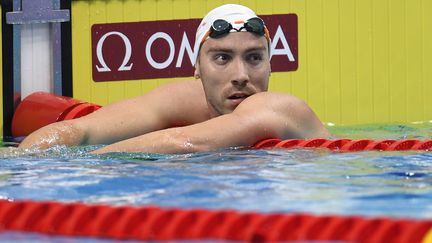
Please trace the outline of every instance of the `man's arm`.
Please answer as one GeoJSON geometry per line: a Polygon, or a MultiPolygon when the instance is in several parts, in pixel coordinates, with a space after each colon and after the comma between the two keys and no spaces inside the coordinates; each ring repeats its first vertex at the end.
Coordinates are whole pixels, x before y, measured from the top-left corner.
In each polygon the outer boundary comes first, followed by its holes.
{"type": "Polygon", "coordinates": [[[86,135],[84,131],[77,126],[76,122],[66,121],[50,124],[34,132],[28,136],[19,144],[19,148],[28,148],[32,147],[39,148],[47,148],[52,146],[61,144],[70,145],[75,145],[83,143],[86,139],[86,135]]]}
{"type": "Polygon", "coordinates": [[[86,116],[74,120],[70,120],[51,124],[36,131],[27,137],[20,145],[21,148],[36,147],[41,148],[45,148],[56,145],[105,144],[108,144],[169,127],[190,124],[188,119],[182,119],[183,116],[187,118],[195,116],[187,113],[191,106],[190,102],[194,101],[194,106],[201,110],[205,105],[205,99],[196,97],[204,97],[201,84],[195,81],[182,81],[164,85],[142,96],[114,103],[104,107],[86,116]]]}
{"type": "Polygon", "coordinates": [[[251,146],[259,141],[268,138],[279,138],[283,139],[294,138],[325,137],[330,135],[310,108],[302,101],[294,97],[282,94],[263,92],[252,96],[241,103],[232,113],[220,116],[200,123],[188,126],[167,129],[150,133],[107,146],[93,152],[95,153],[120,152],[139,152],[162,153],[181,153],[213,150],[221,148],[244,146],[251,146]]]}

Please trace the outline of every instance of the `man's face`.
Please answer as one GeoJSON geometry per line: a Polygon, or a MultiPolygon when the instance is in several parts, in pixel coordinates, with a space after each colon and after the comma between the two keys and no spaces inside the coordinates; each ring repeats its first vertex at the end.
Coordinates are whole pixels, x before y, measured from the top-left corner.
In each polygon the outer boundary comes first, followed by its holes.
{"type": "Polygon", "coordinates": [[[258,36],[252,33],[246,32],[231,33],[219,38],[210,38],[205,41],[201,48],[196,66],[196,73],[200,75],[208,103],[213,116],[230,113],[247,97],[259,92],[267,91],[270,72],[271,73],[267,39],[262,36],[258,36]]]}

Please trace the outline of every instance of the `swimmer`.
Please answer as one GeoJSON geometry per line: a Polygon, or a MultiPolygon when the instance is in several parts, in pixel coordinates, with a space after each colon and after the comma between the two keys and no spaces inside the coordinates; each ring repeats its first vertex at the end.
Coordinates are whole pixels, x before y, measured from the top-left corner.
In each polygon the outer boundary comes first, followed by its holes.
{"type": "Polygon", "coordinates": [[[109,144],[92,153],[121,152],[180,153],[215,150],[222,148],[252,146],[263,139],[274,138],[286,139],[297,138],[329,137],[329,133],[308,105],[298,98],[287,94],[268,91],[269,79],[271,73],[269,49],[270,38],[264,23],[251,9],[241,5],[227,4],[214,9],[204,17],[197,29],[195,43],[199,49],[194,72],[195,80],[173,82],[159,87],[141,96],[108,105],[82,118],[54,123],[40,129],[31,134],[20,144],[20,148],[45,148],[58,145],[109,144]]]}

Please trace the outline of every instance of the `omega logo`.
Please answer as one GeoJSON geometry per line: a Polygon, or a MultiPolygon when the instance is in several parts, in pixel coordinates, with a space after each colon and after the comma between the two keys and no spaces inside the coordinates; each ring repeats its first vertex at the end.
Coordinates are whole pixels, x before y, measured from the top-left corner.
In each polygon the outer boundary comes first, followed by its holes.
{"type": "Polygon", "coordinates": [[[103,57],[102,48],[106,38],[112,35],[117,35],[121,37],[124,43],[126,48],[125,55],[123,61],[121,65],[118,69],[118,71],[128,71],[132,69],[133,63],[132,63],[128,66],[126,66],[130,59],[132,53],[132,49],[130,41],[128,37],[122,33],[115,31],[105,33],[97,43],[96,52],[97,58],[102,67],[96,66],[98,72],[108,72],[112,70],[107,66],[107,65],[103,57]]]}
{"type": "MultiPolygon", "coordinates": [[[[170,35],[164,32],[156,32],[149,38],[145,47],[145,56],[152,67],[156,69],[165,69],[173,62],[175,54],[175,45],[173,40],[170,35]],[[162,39],[168,43],[169,47],[169,54],[167,59],[162,62],[156,62],[151,54],[151,51],[153,44],[158,39],[162,39]]],[[[112,31],[103,35],[97,43],[96,52],[98,61],[102,67],[96,65],[97,71],[100,72],[108,72],[112,70],[107,65],[104,59],[102,50],[105,40],[112,35],[118,35],[122,40],[126,48],[123,59],[123,61],[117,71],[128,71],[132,69],[133,63],[128,64],[132,54],[132,50],[131,43],[128,37],[122,33],[117,31],[112,31]]],[[[286,39],[282,29],[279,25],[270,46],[271,50],[271,56],[280,55],[286,55],[290,62],[294,62],[295,60],[290,47],[286,39]],[[283,47],[284,48],[278,49],[275,48],[280,41],[283,47]]],[[[181,67],[185,52],[188,54],[190,61],[193,67],[195,61],[196,51],[193,51],[185,32],[184,31],[181,43],[178,57],[176,63],[177,68],[181,67]]]]}
{"type": "MultiPolygon", "coordinates": [[[[147,60],[153,68],[158,69],[165,69],[171,64],[174,59],[175,51],[175,45],[173,40],[170,35],[164,32],[156,32],[149,38],[145,47],[145,55],[147,58],[147,60]],[[155,60],[151,54],[153,43],[158,39],[163,39],[168,43],[169,47],[169,54],[168,58],[164,61],[159,63],[155,60]]],[[[102,67],[96,64],[96,68],[98,72],[110,72],[111,70],[106,63],[104,59],[102,50],[104,43],[109,36],[114,35],[120,36],[126,48],[121,66],[116,71],[128,71],[132,69],[133,63],[128,64],[132,54],[132,50],[131,43],[128,37],[124,34],[120,32],[116,31],[112,31],[103,35],[97,43],[96,49],[96,53],[97,59],[99,63],[102,67]]],[[[181,67],[182,62],[186,51],[190,61],[193,67],[195,60],[196,51],[193,51],[186,34],[184,31],[180,47],[179,55],[176,64],[177,68],[181,67]]]]}

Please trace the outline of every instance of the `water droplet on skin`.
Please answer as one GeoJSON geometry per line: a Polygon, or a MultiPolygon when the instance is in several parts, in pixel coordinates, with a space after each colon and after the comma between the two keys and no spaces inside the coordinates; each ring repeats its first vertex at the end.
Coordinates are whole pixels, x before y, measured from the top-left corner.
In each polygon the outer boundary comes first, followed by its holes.
{"type": "Polygon", "coordinates": [[[190,139],[186,139],[188,140],[184,142],[184,147],[187,148],[193,148],[193,144],[191,143],[190,139]]]}

